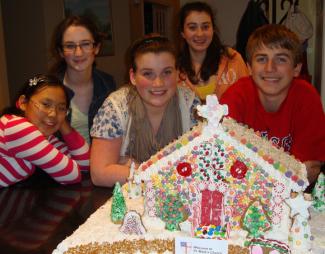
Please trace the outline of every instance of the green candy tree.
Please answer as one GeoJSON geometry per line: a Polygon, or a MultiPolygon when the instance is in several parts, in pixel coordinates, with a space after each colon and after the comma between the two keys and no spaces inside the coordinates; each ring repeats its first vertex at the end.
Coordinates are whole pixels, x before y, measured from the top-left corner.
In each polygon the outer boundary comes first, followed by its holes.
{"type": "Polygon", "coordinates": [[[261,204],[260,201],[254,201],[248,208],[244,216],[243,221],[243,228],[249,232],[249,237],[257,238],[263,235],[265,231],[269,230],[271,226],[271,224],[268,217],[261,204]]]}
{"type": "Polygon", "coordinates": [[[166,199],[162,200],[159,205],[161,207],[157,210],[160,211],[159,217],[166,223],[166,229],[172,231],[179,230],[179,223],[186,220],[188,216],[186,214],[184,206],[180,199],[181,198],[177,195],[167,195],[166,199]]]}
{"type": "Polygon", "coordinates": [[[320,212],[325,211],[325,177],[324,173],[321,173],[319,176],[315,186],[312,192],[313,202],[313,207],[320,212]]]}
{"type": "Polygon", "coordinates": [[[112,222],[118,224],[122,223],[124,217],[127,211],[127,209],[124,197],[122,191],[121,186],[119,182],[118,181],[115,185],[113,192],[113,195],[111,209],[111,218],[112,222]]]}

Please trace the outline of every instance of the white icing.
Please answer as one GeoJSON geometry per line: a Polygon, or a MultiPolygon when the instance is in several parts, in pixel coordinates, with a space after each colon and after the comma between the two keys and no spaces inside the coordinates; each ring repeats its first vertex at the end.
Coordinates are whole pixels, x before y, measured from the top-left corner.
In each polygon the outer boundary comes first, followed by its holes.
{"type": "MultiPolygon", "coordinates": [[[[288,238],[291,225],[291,220],[289,219],[290,209],[282,200],[289,198],[292,190],[298,192],[303,191],[308,184],[306,177],[306,167],[300,162],[302,172],[300,176],[304,181],[304,186],[300,186],[294,181],[275,168],[255,152],[224,131],[220,121],[227,112],[227,106],[218,104],[218,99],[214,96],[207,97],[207,105],[198,107],[200,115],[206,117],[209,123],[201,123],[189,133],[183,135],[180,140],[188,138],[191,133],[201,133],[191,141],[172,152],[170,150],[175,147],[176,141],[165,148],[160,152],[169,151],[168,155],[163,157],[155,162],[151,166],[147,167],[146,163],[140,165],[139,170],[135,171],[134,179],[137,184],[144,180],[148,185],[145,194],[145,198],[146,204],[143,203],[144,198],[137,198],[130,200],[126,200],[128,209],[134,210],[143,215],[145,206],[146,212],[142,219],[147,231],[144,235],[139,236],[133,235],[126,235],[118,231],[120,226],[112,223],[109,217],[111,202],[109,202],[99,209],[72,235],[59,244],[57,248],[53,253],[57,254],[62,253],[69,248],[77,245],[95,242],[100,243],[106,242],[111,243],[125,239],[131,240],[136,239],[144,239],[148,240],[161,239],[173,239],[177,236],[190,236],[193,232],[191,225],[198,225],[197,219],[200,218],[200,208],[195,212],[194,207],[199,206],[201,198],[193,206],[193,211],[198,215],[190,218],[194,221],[186,221],[180,224],[183,231],[170,232],[164,229],[164,222],[157,218],[151,216],[155,216],[154,190],[151,181],[151,176],[155,175],[161,170],[169,167],[169,163],[173,163],[179,160],[185,155],[189,155],[193,151],[195,146],[199,147],[202,143],[212,141],[216,138],[224,141],[225,147],[234,147],[241,154],[260,167],[279,184],[273,188],[270,204],[274,207],[275,212],[272,221],[272,229],[265,234],[266,237],[288,243],[288,238]]],[[[224,194],[224,200],[231,198],[229,193],[227,184],[222,184],[207,182],[197,182],[197,186],[191,186],[198,190],[197,196],[200,191],[207,189],[211,191],[218,190],[224,194]]],[[[242,230],[230,231],[230,237],[229,244],[244,246],[243,245],[248,232],[242,230]]],[[[231,213],[236,207],[225,206],[224,210],[231,213]]],[[[294,250],[303,253],[308,253],[306,250],[308,243],[304,248],[294,250]]],[[[324,246],[324,242],[318,240],[317,243],[321,243],[316,247],[324,246]]],[[[319,240],[325,237],[324,231],[319,240]]]]}
{"type": "MultiPolygon", "coordinates": [[[[143,238],[148,240],[159,239],[173,239],[177,236],[189,236],[189,234],[180,231],[172,232],[164,229],[164,222],[157,218],[150,218],[146,216],[142,216],[142,221],[148,232],[141,236],[133,235],[126,235],[120,232],[119,229],[121,225],[113,224],[110,219],[111,201],[109,200],[106,204],[101,207],[87,219],[87,221],[82,225],[70,236],[61,242],[51,254],[62,254],[70,248],[78,245],[82,245],[92,243],[102,243],[106,242],[111,243],[126,239],[130,240],[143,238]]],[[[315,239],[312,243],[313,253],[319,254],[324,253],[325,247],[325,213],[322,213],[311,211],[311,219],[310,223],[312,234],[315,239]]],[[[238,230],[234,231],[230,231],[230,237],[229,244],[238,245],[243,246],[244,240],[246,238],[247,232],[243,230],[238,230]]],[[[126,203],[129,210],[136,210],[139,214],[143,214],[143,198],[136,199],[126,199],[126,203]]],[[[301,251],[301,253],[298,252],[294,254],[308,254],[308,252],[301,251]]],[[[273,232],[275,236],[277,232],[273,232]]]]}

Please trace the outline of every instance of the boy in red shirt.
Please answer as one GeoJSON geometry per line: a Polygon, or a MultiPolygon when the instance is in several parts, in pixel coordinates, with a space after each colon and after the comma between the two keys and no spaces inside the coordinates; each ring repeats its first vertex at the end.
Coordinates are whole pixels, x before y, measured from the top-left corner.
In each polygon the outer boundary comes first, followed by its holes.
{"type": "Polygon", "coordinates": [[[292,32],[284,26],[271,24],[260,27],[249,38],[246,49],[249,72],[251,76],[240,80],[228,89],[221,99],[221,104],[227,104],[229,108],[229,116],[261,133],[275,144],[306,164],[309,183],[315,182],[320,171],[321,163],[325,161],[325,117],[320,97],[315,88],[307,82],[298,78],[301,68],[302,51],[300,42],[296,34],[292,32]]]}

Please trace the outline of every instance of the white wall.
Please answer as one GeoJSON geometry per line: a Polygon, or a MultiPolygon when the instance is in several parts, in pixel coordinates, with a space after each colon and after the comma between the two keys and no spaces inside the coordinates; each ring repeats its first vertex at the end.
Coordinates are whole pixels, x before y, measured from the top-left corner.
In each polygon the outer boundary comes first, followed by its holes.
{"type": "MultiPolygon", "coordinates": [[[[98,56],[96,59],[97,67],[102,70],[113,75],[115,79],[118,86],[124,84],[124,76],[126,71],[124,61],[124,55],[126,50],[130,44],[130,26],[129,3],[128,1],[112,0],[111,2],[112,14],[113,31],[114,51],[114,55],[108,56],[98,56]]],[[[42,0],[43,2],[45,29],[46,44],[49,48],[51,41],[52,33],[54,28],[64,17],[64,8],[63,1],[52,1],[42,0]],[[50,13],[49,10],[53,10],[50,13]]]]}
{"type": "MultiPolygon", "coordinates": [[[[51,64],[49,49],[54,28],[64,17],[64,9],[63,0],[31,0],[27,1],[21,0],[0,1],[1,10],[0,24],[0,109],[9,104],[9,98],[14,99],[26,79],[38,73],[45,73],[51,64]]],[[[110,56],[99,56],[96,60],[98,68],[113,75],[118,85],[124,84],[124,77],[126,72],[124,60],[124,55],[126,50],[130,44],[130,20],[129,1],[125,0],[111,0],[112,15],[114,48],[114,55],[110,56]]]]}
{"type": "Polygon", "coordinates": [[[98,67],[103,70],[113,75],[116,81],[118,86],[124,85],[124,77],[126,72],[125,59],[125,53],[127,49],[131,43],[130,30],[130,19],[129,2],[125,0],[115,0],[111,1],[113,13],[112,12],[113,24],[113,29],[114,51],[114,56],[97,57],[96,62],[98,67]]]}

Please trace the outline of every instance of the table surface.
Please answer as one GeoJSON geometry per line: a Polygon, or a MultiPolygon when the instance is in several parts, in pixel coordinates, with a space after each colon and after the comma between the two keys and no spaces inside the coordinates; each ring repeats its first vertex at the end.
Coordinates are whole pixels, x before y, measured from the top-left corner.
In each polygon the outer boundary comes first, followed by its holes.
{"type": "Polygon", "coordinates": [[[83,183],[66,186],[59,185],[43,173],[39,172],[26,181],[7,188],[0,189],[0,252],[14,254],[46,254],[51,253],[62,240],[73,233],[87,218],[110,198],[112,194],[112,189],[96,187],[92,185],[89,174],[83,174],[83,183]]]}

